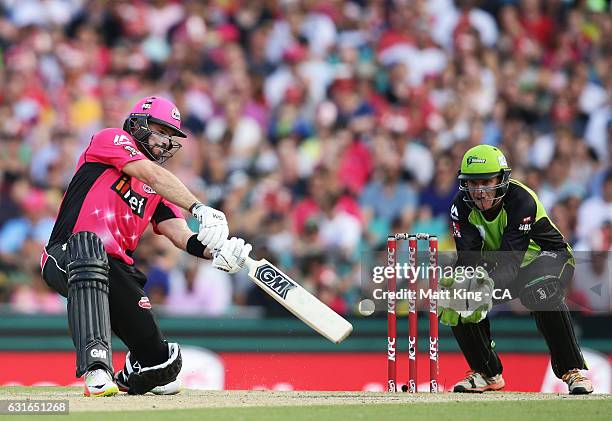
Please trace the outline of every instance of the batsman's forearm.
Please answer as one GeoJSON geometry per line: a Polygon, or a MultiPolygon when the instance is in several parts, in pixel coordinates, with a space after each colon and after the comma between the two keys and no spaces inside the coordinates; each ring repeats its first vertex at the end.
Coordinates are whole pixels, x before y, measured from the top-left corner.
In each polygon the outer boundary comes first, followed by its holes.
{"type": "Polygon", "coordinates": [[[151,180],[146,181],[157,193],[172,203],[188,211],[193,204],[199,201],[176,176],[163,168],[159,167],[151,176],[151,180]]]}
{"type": "Polygon", "coordinates": [[[142,181],[151,187],[161,196],[170,202],[188,211],[193,204],[199,201],[176,176],[164,168],[146,159],[140,159],[126,164],[123,168],[123,172],[142,181]]]}
{"type": "Polygon", "coordinates": [[[212,259],[210,252],[206,251],[204,246],[197,239],[197,234],[194,234],[188,227],[185,220],[181,218],[173,218],[162,221],[156,226],[159,233],[167,237],[176,247],[189,253],[199,258],[212,259]]]}

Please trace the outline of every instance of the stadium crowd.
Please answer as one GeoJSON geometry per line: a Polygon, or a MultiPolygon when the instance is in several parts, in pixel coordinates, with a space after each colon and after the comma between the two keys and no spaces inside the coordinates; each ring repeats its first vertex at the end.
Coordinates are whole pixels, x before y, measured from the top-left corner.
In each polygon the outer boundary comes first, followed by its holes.
{"type": "MultiPolygon", "coordinates": [[[[254,255],[276,262],[341,314],[354,314],[360,297],[360,260],[368,250],[382,250],[388,232],[439,232],[444,249],[452,249],[447,220],[448,206],[457,189],[456,174],[461,156],[470,146],[485,143],[499,146],[507,155],[514,177],[536,190],[550,215],[575,249],[596,255],[575,277],[572,295],[593,311],[610,311],[609,290],[597,295],[588,292],[599,280],[610,286],[607,252],[612,246],[612,164],[608,145],[612,136],[612,12],[605,0],[353,0],[263,0],[259,1],[199,0],[1,0],[0,29],[0,301],[22,312],[65,312],[64,300],[47,289],[39,275],[39,258],[80,152],[98,129],[121,126],[133,102],[151,93],[170,97],[178,106],[190,136],[179,153],[165,164],[208,204],[226,212],[231,232],[254,243],[254,255]]],[[[242,273],[233,278],[178,250],[151,231],[137,249],[137,263],[149,276],[147,290],[151,301],[171,314],[225,315],[243,306],[263,306],[271,314],[278,310],[242,273]]]]}

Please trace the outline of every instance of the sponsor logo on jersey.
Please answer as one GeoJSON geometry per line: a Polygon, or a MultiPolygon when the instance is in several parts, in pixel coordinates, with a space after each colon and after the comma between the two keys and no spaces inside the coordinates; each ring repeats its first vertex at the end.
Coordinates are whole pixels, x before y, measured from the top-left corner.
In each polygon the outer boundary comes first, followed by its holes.
{"type": "Polygon", "coordinates": [[[122,135],[116,134],[113,141],[114,145],[118,146],[123,145],[131,145],[133,144],[129,137],[125,136],[127,135],[120,134],[122,135]]]}
{"type": "Polygon", "coordinates": [[[519,231],[522,231],[527,232],[531,230],[531,224],[520,224],[519,227],[519,231]]]}
{"type": "Polygon", "coordinates": [[[531,224],[532,218],[533,217],[529,216],[522,219],[522,223],[519,226],[519,231],[522,231],[527,232],[531,230],[531,224]]]}
{"type": "Polygon", "coordinates": [[[131,209],[134,214],[141,218],[143,218],[146,205],[148,199],[137,193],[131,188],[130,179],[126,176],[121,176],[111,187],[131,209]]]}
{"type": "Polygon", "coordinates": [[[138,303],[139,307],[143,308],[144,309],[151,309],[152,306],[148,297],[144,296],[142,296],[138,303]]]}
{"type": "Polygon", "coordinates": [[[553,258],[557,258],[557,253],[556,253],[549,251],[542,251],[540,254],[540,256],[545,256],[553,258]]]}
{"type": "Polygon", "coordinates": [[[461,238],[460,226],[459,223],[452,221],[452,233],[453,237],[457,238],[461,238]]]}
{"type": "Polygon", "coordinates": [[[130,157],[132,157],[140,153],[137,149],[130,145],[124,145],[123,148],[129,153],[130,157]]]}
{"type": "Polygon", "coordinates": [[[452,219],[457,221],[459,218],[457,206],[454,203],[451,207],[450,214],[450,216],[452,219]]]}
{"type": "Polygon", "coordinates": [[[469,156],[467,159],[467,166],[468,166],[474,163],[482,163],[482,164],[486,163],[486,159],[477,157],[478,156],[469,156]]]}
{"type": "Polygon", "coordinates": [[[147,184],[143,184],[143,189],[146,193],[151,194],[156,194],[156,191],[148,185],[147,184]]]}
{"type": "Polygon", "coordinates": [[[269,264],[265,264],[265,265],[258,267],[255,273],[255,277],[271,289],[275,293],[284,299],[286,299],[287,293],[298,286],[291,280],[286,277],[275,268],[269,264]]]}

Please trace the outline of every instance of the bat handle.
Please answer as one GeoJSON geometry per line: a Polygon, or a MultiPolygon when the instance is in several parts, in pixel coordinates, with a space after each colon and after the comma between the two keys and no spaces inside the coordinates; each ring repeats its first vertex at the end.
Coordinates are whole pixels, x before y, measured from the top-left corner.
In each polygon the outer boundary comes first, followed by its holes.
{"type": "Polygon", "coordinates": [[[245,267],[250,271],[252,267],[256,265],[257,262],[252,258],[249,256],[247,256],[245,260],[245,267]]]}

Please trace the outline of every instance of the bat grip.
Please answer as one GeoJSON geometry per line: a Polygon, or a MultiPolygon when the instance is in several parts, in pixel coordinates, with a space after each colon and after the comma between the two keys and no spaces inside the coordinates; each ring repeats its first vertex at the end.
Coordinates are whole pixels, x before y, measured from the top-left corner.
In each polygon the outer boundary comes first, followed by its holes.
{"type": "Polygon", "coordinates": [[[250,271],[252,267],[256,265],[257,263],[254,259],[249,256],[247,256],[245,260],[245,267],[250,271]]]}

